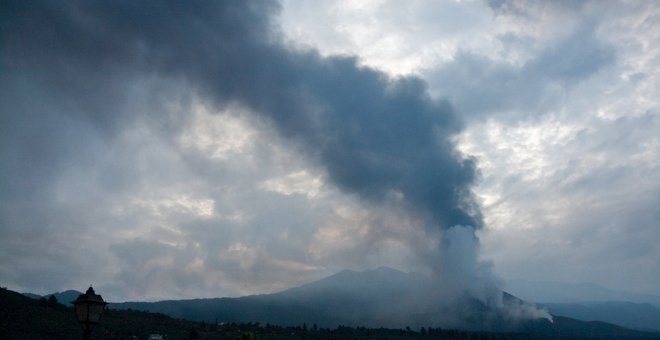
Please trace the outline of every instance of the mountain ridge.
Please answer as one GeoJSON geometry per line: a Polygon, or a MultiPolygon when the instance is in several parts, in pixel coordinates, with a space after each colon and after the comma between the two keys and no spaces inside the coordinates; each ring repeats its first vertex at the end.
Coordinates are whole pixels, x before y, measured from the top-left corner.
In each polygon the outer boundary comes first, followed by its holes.
{"type": "MultiPolygon", "coordinates": [[[[473,332],[454,329],[428,328],[417,331],[408,329],[351,327],[341,326],[330,328],[318,328],[314,325],[298,325],[290,327],[282,327],[260,323],[208,323],[177,319],[162,314],[131,310],[123,310],[109,309],[104,312],[100,322],[93,330],[92,337],[107,339],[146,338],[151,334],[159,334],[171,339],[203,339],[230,340],[240,338],[257,338],[267,340],[302,339],[308,338],[319,339],[390,339],[394,340],[417,339],[525,339],[547,338],[648,339],[658,338],[656,334],[632,331],[601,322],[584,322],[563,317],[557,317],[554,324],[542,320],[524,325],[519,332],[473,332]]],[[[31,299],[19,293],[2,288],[0,294],[0,338],[5,339],[66,339],[79,338],[82,334],[82,329],[75,320],[73,308],[58,304],[31,299]]]]}
{"type": "Polygon", "coordinates": [[[660,295],[637,293],[624,291],[607,288],[594,283],[569,283],[557,281],[532,281],[516,279],[517,280],[507,280],[505,283],[506,290],[528,301],[539,303],[584,303],[617,301],[622,302],[649,303],[660,309],[660,295]]]}
{"type": "Polygon", "coordinates": [[[660,310],[651,304],[645,303],[621,302],[593,302],[571,303],[548,303],[540,304],[549,309],[554,315],[564,316],[583,321],[602,321],[628,328],[649,331],[660,332],[660,310]]]}
{"type": "Polygon", "coordinates": [[[58,302],[68,306],[73,306],[72,302],[83,292],[81,292],[74,290],[64,290],[66,291],[52,293],[43,295],[40,295],[32,293],[21,293],[25,296],[34,299],[39,299],[44,298],[48,299],[50,296],[54,296],[58,302]]]}
{"type": "MultiPolygon", "coordinates": [[[[235,298],[218,298],[162,301],[145,303],[131,302],[110,304],[109,308],[146,310],[165,314],[173,317],[199,321],[242,322],[254,322],[287,326],[304,324],[332,328],[342,325],[353,327],[419,328],[424,327],[436,327],[499,332],[521,332],[543,336],[559,335],[588,336],[594,335],[607,336],[637,336],[641,333],[604,322],[585,322],[562,316],[555,317],[555,323],[542,319],[515,322],[497,315],[482,302],[469,296],[458,298],[456,304],[460,309],[450,311],[465,319],[453,324],[443,313],[448,311],[442,308],[430,309],[421,309],[416,313],[409,313],[405,301],[416,293],[418,287],[422,293],[433,281],[424,279],[424,275],[401,272],[390,268],[379,268],[361,272],[346,270],[310,283],[271,294],[253,295],[235,298]]],[[[524,303],[519,299],[502,291],[503,299],[511,303],[524,303]]]]}

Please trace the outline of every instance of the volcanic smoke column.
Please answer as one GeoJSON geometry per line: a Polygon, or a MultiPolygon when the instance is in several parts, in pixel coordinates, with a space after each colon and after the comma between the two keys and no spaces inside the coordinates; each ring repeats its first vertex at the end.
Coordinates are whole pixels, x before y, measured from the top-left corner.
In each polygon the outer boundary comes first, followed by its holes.
{"type": "MultiPolygon", "coordinates": [[[[121,74],[117,81],[151,75],[182,82],[219,107],[236,104],[244,106],[267,121],[306,156],[322,165],[332,183],[344,191],[374,204],[382,204],[395,195],[399,206],[422,222],[430,237],[438,237],[438,275],[444,280],[458,278],[455,287],[466,289],[493,286],[480,279],[488,275],[478,275],[476,230],[483,227],[482,217],[471,191],[477,172],[474,160],[460,155],[451,139],[462,130],[462,124],[447,102],[431,100],[424,81],[415,77],[391,78],[381,72],[362,66],[353,57],[323,57],[314,51],[286,47],[273,20],[279,5],[269,1],[232,2],[220,1],[183,2],[179,1],[69,1],[71,2],[5,3],[2,9],[3,69],[9,65],[17,69],[36,70],[43,79],[57,79],[59,84],[76,84],[82,79],[103,79],[112,74],[121,74]]],[[[99,116],[104,126],[113,126],[113,120],[126,118],[110,114],[100,101],[89,111],[99,116]]]]}
{"type": "MultiPolygon", "coordinates": [[[[284,45],[273,20],[280,6],[272,1],[231,2],[217,1],[182,2],[178,1],[102,1],[38,2],[2,3],[3,69],[29,70],[37,77],[84,90],[92,79],[97,87],[105,84],[98,79],[111,79],[114,86],[140,76],[153,75],[185,83],[211,102],[219,106],[238,104],[267,119],[280,134],[296,145],[303,154],[321,164],[334,185],[367,201],[380,205],[394,193],[403,209],[416,215],[431,230],[446,229],[455,225],[470,226],[470,230],[482,228],[482,218],[470,192],[476,173],[475,161],[460,156],[450,139],[463,128],[448,103],[431,100],[424,81],[414,77],[393,79],[381,72],[360,65],[355,57],[322,57],[316,51],[292,49],[284,45]]],[[[119,126],[116,121],[128,118],[114,113],[107,99],[79,101],[80,94],[70,93],[72,101],[86,105],[91,119],[99,121],[99,126],[119,126]]]]}

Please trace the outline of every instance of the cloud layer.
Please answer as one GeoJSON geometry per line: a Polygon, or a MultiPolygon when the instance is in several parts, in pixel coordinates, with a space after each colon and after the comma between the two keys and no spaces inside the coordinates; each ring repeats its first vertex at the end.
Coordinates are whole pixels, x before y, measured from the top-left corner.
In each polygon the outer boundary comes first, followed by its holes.
{"type": "MultiPolygon", "coordinates": [[[[3,220],[5,277],[26,289],[39,289],[53,273],[49,285],[61,288],[83,278],[106,283],[108,291],[120,297],[149,298],[195,294],[232,294],[276,289],[306,278],[304,272],[366,261],[365,254],[379,251],[379,244],[391,242],[413,254],[420,253],[411,240],[458,224],[480,229],[483,223],[470,189],[477,175],[474,161],[456,152],[452,138],[463,128],[448,103],[431,99],[424,82],[415,77],[392,78],[379,71],[359,65],[354,57],[322,57],[316,51],[285,48],[272,19],[277,7],[274,3],[231,4],[211,2],[189,4],[161,2],[133,3],[73,2],[65,4],[33,3],[6,4],[3,13],[3,137],[3,220]],[[351,256],[334,264],[343,237],[349,239],[351,256]],[[397,209],[388,219],[385,209],[397,209]]],[[[438,243],[429,242],[428,251],[437,254],[438,243]]]]}
{"type": "Polygon", "coordinates": [[[294,0],[288,0],[284,5],[283,26],[295,44],[318,46],[322,53],[359,54],[362,64],[378,67],[392,74],[415,74],[428,81],[431,95],[448,99],[466,122],[466,128],[459,138],[459,148],[476,159],[482,177],[475,190],[482,204],[486,227],[480,234],[484,248],[481,257],[495,261],[495,270],[504,277],[575,282],[596,282],[613,288],[658,293],[660,276],[656,275],[660,248],[654,245],[660,237],[658,205],[658,114],[660,105],[655,94],[658,84],[659,7],[647,2],[552,2],[532,1],[442,2],[412,1],[402,5],[396,1],[321,3],[322,10],[313,11],[294,0]]]}
{"type": "MultiPolygon", "coordinates": [[[[472,277],[490,272],[476,265],[480,258],[493,259],[502,276],[541,280],[594,281],[612,287],[660,294],[659,197],[658,55],[660,10],[654,3],[546,3],[533,1],[457,2],[299,3],[292,0],[282,2],[218,3],[132,2],[3,3],[0,13],[2,47],[0,54],[0,276],[8,287],[42,293],[94,284],[112,300],[234,295],[272,291],[303,283],[341,269],[389,265],[420,272],[444,263],[436,261],[443,246],[443,231],[457,224],[475,226],[485,248],[471,253],[472,277]]],[[[476,239],[458,237],[468,245],[476,239]]]]}

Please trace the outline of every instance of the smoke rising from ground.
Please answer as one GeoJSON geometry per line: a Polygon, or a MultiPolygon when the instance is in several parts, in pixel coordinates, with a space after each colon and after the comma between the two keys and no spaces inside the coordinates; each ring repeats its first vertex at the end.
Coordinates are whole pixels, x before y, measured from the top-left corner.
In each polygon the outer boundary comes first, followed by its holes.
{"type": "MultiPolygon", "coordinates": [[[[237,2],[200,1],[191,3],[175,1],[117,2],[72,1],[67,3],[45,2],[5,2],[0,10],[2,26],[2,80],[11,87],[35,82],[54,90],[61,110],[70,109],[70,114],[80,116],[98,131],[102,144],[120,134],[123,128],[148,112],[122,110],[126,89],[133,86],[137,77],[156,77],[170,83],[182,83],[219,108],[236,105],[246,108],[272,127],[303,155],[321,166],[330,182],[342,190],[372,204],[395,203],[426,226],[428,237],[437,237],[438,247],[429,265],[435,269],[441,294],[458,297],[467,292],[481,300],[501,306],[501,297],[488,268],[478,261],[478,241],[474,232],[483,226],[482,216],[471,192],[477,173],[475,161],[462,155],[456,149],[452,139],[463,127],[449,103],[432,100],[423,81],[414,77],[392,79],[383,73],[360,65],[354,57],[323,57],[314,51],[290,50],[282,44],[272,21],[278,7],[275,3],[265,1],[237,2]]],[[[44,145],[43,154],[31,153],[28,167],[39,176],[50,163],[41,163],[51,145],[44,145]]],[[[178,112],[176,117],[167,117],[163,131],[176,131],[190,122],[186,112],[178,112]]],[[[3,119],[17,125],[21,123],[20,107],[2,106],[3,119]]],[[[2,197],[5,202],[22,187],[12,184],[2,197]]],[[[47,118],[50,107],[43,107],[44,117],[34,117],[35,121],[47,118]]],[[[12,103],[20,103],[22,99],[11,98],[12,103]]]]}

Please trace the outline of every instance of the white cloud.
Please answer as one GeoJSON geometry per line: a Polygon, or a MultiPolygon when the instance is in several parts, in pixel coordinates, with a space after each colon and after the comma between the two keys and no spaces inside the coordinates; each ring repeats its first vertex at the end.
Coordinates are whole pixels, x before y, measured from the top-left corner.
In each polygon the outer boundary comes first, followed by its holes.
{"type": "Polygon", "coordinates": [[[458,49],[464,49],[485,52],[497,49],[500,44],[495,37],[496,32],[490,30],[493,19],[490,10],[477,1],[456,2],[452,1],[435,2],[425,1],[323,1],[311,3],[297,0],[285,0],[283,4],[283,11],[280,21],[285,32],[293,44],[318,48],[323,55],[340,54],[358,55],[364,64],[387,72],[393,75],[417,73],[423,68],[434,66],[452,59],[458,49]]]}
{"type": "Polygon", "coordinates": [[[314,176],[305,170],[295,171],[284,176],[269,179],[260,183],[260,187],[265,190],[279,193],[284,195],[301,194],[306,196],[311,199],[315,198],[317,196],[324,185],[322,178],[318,175],[314,176]]]}
{"type": "Polygon", "coordinates": [[[236,106],[225,108],[224,112],[218,112],[212,113],[209,108],[201,103],[195,103],[191,109],[192,118],[191,121],[179,138],[180,144],[185,148],[191,148],[200,152],[210,159],[227,159],[233,154],[238,154],[246,152],[249,147],[249,143],[255,138],[256,131],[239,113],[244,110],[236,106]]]}

